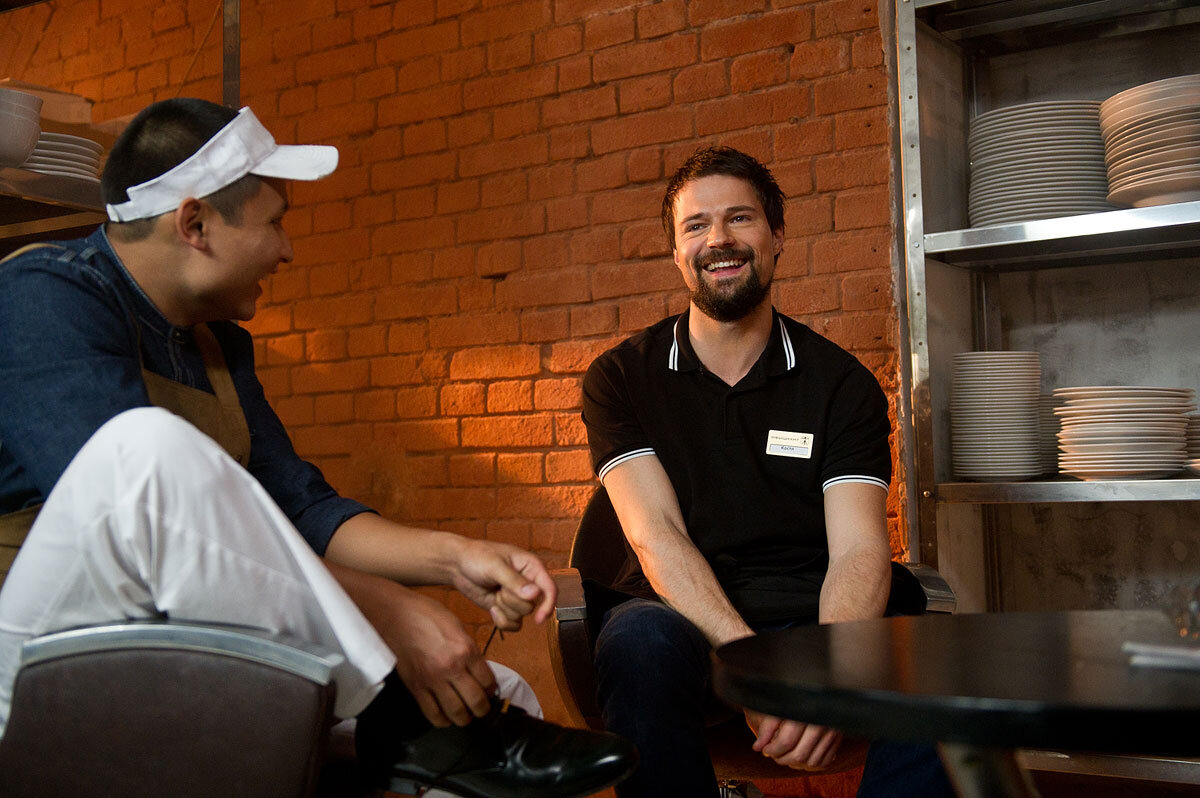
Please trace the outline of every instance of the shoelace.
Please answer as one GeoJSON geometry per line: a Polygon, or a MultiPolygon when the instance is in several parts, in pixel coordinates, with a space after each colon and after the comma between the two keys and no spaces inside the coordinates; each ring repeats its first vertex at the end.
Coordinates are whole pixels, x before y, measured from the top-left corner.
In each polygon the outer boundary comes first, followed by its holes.
{"type": "MultiPolygon", "coordinates": [[[[480,655],[485,657],[494,638],[499,634],[500,640],[504,639],[503,632],[494,623],[480,655]]],[[[498,711],[502,714],[507,712],[511,703],[508,698],[503,698],[498,711]]]]}
{"type": "Polygon", "coordinates": [[[502,641],[504,637],[502,632],[497,625],[493,624],[488,637],[482,650],[481,655],[486,657],[489,648],[494,638],[495,638],[498,633],[500,638],[502,641]]]}

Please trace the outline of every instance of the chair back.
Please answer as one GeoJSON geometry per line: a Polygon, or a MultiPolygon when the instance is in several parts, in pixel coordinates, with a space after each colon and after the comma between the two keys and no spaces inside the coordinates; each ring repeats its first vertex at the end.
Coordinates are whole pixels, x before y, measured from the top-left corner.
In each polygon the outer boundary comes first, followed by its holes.
{"type": "Polygon", "coordinates": [[[627,552],[624,534],[605,488],[601,484],[593,494],[586,507],[573,540],[568,559],[568,566],[578,570],[582,578],[590,579],[604,586],[612,586],[625,561],[627,552]]]}
{"type": "Polygon", "coordinates": [[[9,722],[0,743],[0,794],[8,798],[111,795],[126,798],[208,798],[212,796],[301,798],[313,795],[324,752],[325,734],[334,696],[334,684],[315,676],[325,664],[301,651],[278,646],[279,655],[238,631],[226,636],[235,644],[225,651],[215,650],[206,639],[173,638],[155,628],[176,629],[174,624],[147,624],[144,628],[100,627],[47,636],[28,643],[15,681],[9,722]]]}

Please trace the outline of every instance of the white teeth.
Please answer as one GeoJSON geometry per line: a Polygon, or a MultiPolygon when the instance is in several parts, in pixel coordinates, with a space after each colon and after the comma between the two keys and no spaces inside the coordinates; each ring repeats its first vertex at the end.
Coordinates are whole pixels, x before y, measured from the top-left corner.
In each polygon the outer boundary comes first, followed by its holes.
{"type": "Polygon", "coordinates": [[[710,264],[704,267],[705,271],[710,272],[725,268],[734,268],[742,265],[742,261],[722,261],[710,264]]]}

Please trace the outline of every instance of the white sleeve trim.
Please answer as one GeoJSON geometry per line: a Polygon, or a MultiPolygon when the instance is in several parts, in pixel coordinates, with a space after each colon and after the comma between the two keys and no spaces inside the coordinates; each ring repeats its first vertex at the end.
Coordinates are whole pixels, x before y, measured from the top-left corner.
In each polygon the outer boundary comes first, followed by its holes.
{"type": "Polygon", "coordinates": [[[833,486],[838,484],[859,483],[877,485],[886,491],[890,489],[888,482],[875,477],[860,475],[847,475],[829,479],[823,484],[822,489],[823,493],[833,486]]]}
{"type": "Polygon", "coordinates": [[[607,474],[615,467],[630,460],[646,456],[655,455],[655,451],[651,448],[647,447],[630,451],[616,457],[605,464],[600,470],[598,474],[598,479],[602,482],[607,474]]]}

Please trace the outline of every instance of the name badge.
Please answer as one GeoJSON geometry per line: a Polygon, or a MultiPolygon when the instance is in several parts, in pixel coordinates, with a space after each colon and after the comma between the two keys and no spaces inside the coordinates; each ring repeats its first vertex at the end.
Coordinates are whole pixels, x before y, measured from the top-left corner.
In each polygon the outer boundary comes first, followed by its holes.
{"type": "Polygon", "coordinates": [[[813,434],[776,430],[769,430],[766,449],[767,454],[772,455],[807,459],[811,457],[813,434]]]}

